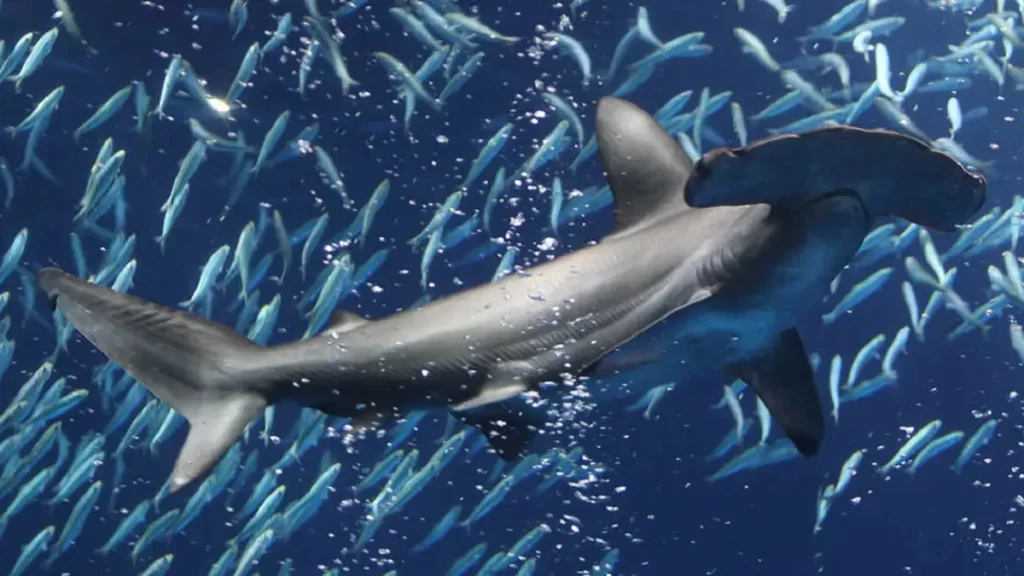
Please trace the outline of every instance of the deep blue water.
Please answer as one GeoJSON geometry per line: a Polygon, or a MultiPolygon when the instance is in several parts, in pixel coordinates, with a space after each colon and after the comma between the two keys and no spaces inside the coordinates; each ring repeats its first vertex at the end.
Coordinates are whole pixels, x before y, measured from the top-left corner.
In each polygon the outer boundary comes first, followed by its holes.
{"type": "MultiPolygon", "coordinates": [[[[951,342],[945,337],[961,320],[945,308],[928,325],[924,344],[911,337],[895,386],[843,408],[839,426],[830,421],[821,454],[707,483],[718,464],[704,458],[733,423],[726,410],[710,410],[728,381],[718,373],[676,384],[649,420],[620,406],[600,406],[572,425],[588,459],[606,469],[597,480],[532,496],[534,477],[470,530],[458,528],[426,553],[409,550],[454,503],[470,510],[484,494],[497,456],[486,452],[457,460],[400,513],[390,517],[364,552],[344,554],[362,529],[363,507],[350,490],[381,455],[383,443],[373,438],[349,444],[330,436],[281,475],[289,501],[302,495],[317,476],[324,451],[343,467],[317,517],[286,541],[276,541],[252,572],[275,575],[282,560],[293,559],[296,574],[317,574],[335,567],[352,574],[442,575],[457,557],[480,541],[489,542],[489,556],[544,521],[554,530],[537,547],[538,574],[589,574],[609,548],[621,551],[614,574],[661,575],[1011,575],[1024,573],[1016,495],[1021,493],[1019,360],[1007,336],[1010,307],[985,339],[978,331],[951,342]],[[945,431],[963,429],[968,435],[990,416],[1001,420],[995,437],[958,477],[946,468],[955,456],[947,452],[912,477],[897,471],[885,479],[872,471],[892,455],[912,428],[941,417],[945,431]],[[868,450],[860,472],[814,536],[816,493],[856,449],[868,450]]],[[[30,273],[46,265],[75,269],[68,238],[93,159],[106,137],[126,152],[127,234],[136,234],[137,273],[131,293],[172,306],[191,294],[207,256],[223,243],[233,247],[245,223],[258,220],[262,205],[279,210],[289,230],[324,212],[330,213],[329,237],[348,225],[354,214],[322,180],[312,154],[263,171],[223,221],[218,220],[229,192],[230,155],[211,152],[193,180],[187,204],[162,253],[154,240],[160,233],[160,209],[192,138],[185,121],[199,110],[179,86],[165,120],[154,119],[149,143],[136,133],[131,99],[112,121],[75,143],[70,133],[110,94],[136,80],[157,100],[170,53],[184,56],[215,95],[224,95],[249,44],[266,41],[279,16],[289,10],[297,21],[282,51],[266,58],[230,119],[198,116],[207,128],[221,135],[241,130],[256,147],[281,110],[292,111],[284,142],[313,121],[321,123],[317,143],[332,155],[358,208],[385,177],[392,189],[364,247],[350,251],[357,264],[381,247],[394,248],[384,266],[341,308],[376,319],[420,299],[419,257],[406,243],[461,181],[483,142],[505,122],[515,123],[514,136],[469,193],[449,228],[481,208],[496,167],[518,168],[555,124],[538,91],[550,87],[575,105],[590,137],[597,99],[612,92],[626,74],[607,84],[596,77],[637,15],[637,3],[590,0],[563,31],[581,41],[593,59],[595,78],[585,90],[577,64],[556,49],[539,49],[535,35],[569,21],[568,2],[461,1],[459,7],[520,42],[510,46],[481,42],[485,64],[439,114],[419,104],[409,136],[402,134],[402,102],[372,52],[387,51],[415,69],[431,52],[406,35],[387,11],[398,3],[376,0],[335,23],[345,36],[341,49],[358,84],[346,98],[323,57],[315,63],[306,99],[296,93],[300,51],[311,34],[299,24],[306,10],[299,0],[250,1],[248,24],[234,41],[224,15],[230,2],[69,0],[92,54],[63,30],[45,63],[16,94],[11,81],[0,86],[0,123],[15,125],[59,83],[67,90],[36,152],[60,182],[54,185],[34,171],[15,172],[16,198],[0,215],[0,246],[5,247],[23,227],[31,234],[20,264],[30,273]]],[[[799,56],[798,36],[842,7],[842,2],[801,0],[782,25],[765,3],[751,0],[742,14],[733,2],[652,2],[645,5],[661,40],[700,30],[714,50],[708,58],[665,61],[629,99],[650,112],[679,92],[693,89],[692,112],[701,89],[728,90],[749,116],[786,92],[780,80],[742,52],[731,30],[739,25],[759,35],[780,62],[799,56]]],[[[220,495],[186,529],[151,546],[133,567],[128,543],[106,556],[95,555],[127,510],[160,490],[185,434],[183,426],[154,456],[140,444],[126,455],[127,472],[113,512],[107,506],[114,469],[111,458],[95,472],[105,488],[81,535],[46,573],[38,560],[28,573],[129,574],[172,552],[171,574],[204,574],[239,530],[220,495]]],[[[873,266],[845,273],[837,294],[813,308],[799,327],[810,350],[825,359],[817,372],[823,404],[828,407],[828,359],[840,352],[848,366],[859,347],[878,332],[891,336],[908,321],[898,284],[906,279],[901,256],[891,255],[873,266]],[[883,264],[896,270],[882,291],[828,327],[819,320],[849,287],[883,264]]],[[[500,235],[521,248],[519,264],[525,266],[598,240],[611,226],[611,209],[566,225],[553,252],[539,247],[549,237],[547,187],[559,175],[569,190],[604,184],[596,156],[573,174],[567,168],[579,149],[575,144],[526,183],[513,187],[495,213],[500,235]]],[[[981,71],[958,97],[965,110],[987,105],[987,117],[965,123],[956,140],[978,158],[995,161],[985,208],[1008,208],[1019,183],[1018,91],[1008,75],[1002,89],[981,71]]],[[[892,59],[894,88],[902,88],[915,50],[938,56],[965,39],[964,22],[996,9],[987,1],[974,15],[930,9],[922,1],[888,0],[875,16],[905,16],[908,24],[884,40],[892,59]]],[[[54,349],[52,322],[40,294],[34,307],[50,326],[22,325],[22,289],[17,272],[5,281],[17,350],[0,388],[3,405],[54,349]]],[[[91,392],[88,402],[63,417],[63,431],[72,443],[109,422],[91,373],[105,358],[76,334],[55,363],[54,373],[91,392]]],[[[13,564],[25,543],[48,524],[61,530],[77,496],[51,509],[40,498],[12,519],[0,539],[0,571],[13,564]]],[[[434,299],[489,280],[501,254],[459,269],[451,264],[483,238],[482,233],[435,259],[428,291],[434,299]]],[[[260,287],[264,302],[279,291],[284,302],[272,344],[298,339],[306,324],[294,305],[324,264],[319,251],[303,284],[297,271],[298,246],[292,268],[282,286],[267,278],[260,287]]],[[[56,24],[48,1],[6,0],[0,10],[0,36],[10,48],[25,32],[43,33],[56,24]]],[[[975,309],[992,295],[985,269],[1002,263],[1001,248],[958,262],[957,292],[975,309]]],[[[913,95],[905,111],[932,137],[947,135],[946,93],[913,95]]],[[[409,441],[428,457],[443,431],[443,415],[431,414],[409,441]]],[[[259,476],[289,448],[285,443],[263,449],[254,432],[242,455],[259,445],[260,467],[235,501],[243,500],[259,476]]],[[[233,325],[237,282],[215,301],[214,319],[233,325]]],[[[91,272],[96,273],[108,240],[81,231],[91,272]]],[[[21,163],[26,135],[0,139],[0,153],[13,168],[21,163]]],[[[749,126],[752,139],[811,112],[799,110],[749,126]]],[[[854,82],[871,82],[875,69],[845,46],[854,82]]],[[[707,121],[736,147],[727,106],[707,121]]],[[[298,410],[279,408],[274,433],[287,440],[298,410]]],[[[166,499],[160,510],[184,506],[194,485],[166,499]]],[[[890,126],[871,108],[856,124],[866,127],[890,126]]],[[[836,75],[804,74],[818,86],[837,87],[836,75]]],[[[269,229],[252,261],[277,249],[269,229]]],[[[651,49],[638,40],[625,62],[632,63],[651,49]]],[[[538,451],[558,445],[562,436],[539,440],[538,451]]],[[[753,395],[745,395],[743,412],[754,418],[753,395]]],[[[956,235],[933,234],[942,251],[956,235]]],[[[125,428],[105,443],[111,454],[125,428]]],[[[436,79],[427,88],[436,96],[444,83],[436,79]]],[[[993,58],[1003,56],[998,36],[993,58]]]]}

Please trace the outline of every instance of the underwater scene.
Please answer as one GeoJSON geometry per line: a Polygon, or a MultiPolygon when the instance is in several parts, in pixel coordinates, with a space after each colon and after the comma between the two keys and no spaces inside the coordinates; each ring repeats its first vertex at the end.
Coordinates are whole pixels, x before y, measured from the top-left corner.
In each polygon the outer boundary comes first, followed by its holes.
{"type": "Polygon", "coordinates": [[[1024,574],[1024,325],[1024,204],[1020,110],[1024,97],[1024,0],[1,0],[0,5],[0,426],[0,572],[15,575],[289,575],[1018,576],[1024,574]]]}

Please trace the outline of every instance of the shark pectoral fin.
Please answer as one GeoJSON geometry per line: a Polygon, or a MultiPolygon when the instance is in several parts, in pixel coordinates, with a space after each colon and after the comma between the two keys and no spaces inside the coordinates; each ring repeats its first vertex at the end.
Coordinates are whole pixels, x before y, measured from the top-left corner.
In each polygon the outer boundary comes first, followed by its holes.
{"type": "Polygon", "coordinates": [[[777,339],[757,357],[747,362],[728,366],[727,370],[732,376],[740,378],[753,388],[800,453],[808,457],[817,453],[824,434],[824,417],[820,406],[812,369],[808,360],[800,335],[795,328],[790,328],[779,335],[777,339]]]}
{"type": "Polygon", "coordinates": [[[169,485],[172,492],[209,471],[241,436],[249,423],[260,415],[267,404],[265,397],[246,377],[243,370],[257,363],[260,347],[226,327],[181,311],[175,310],[94,284],[57,269],[47,268],[38,273],[38,283],[47,295],[51,307],[58,310],[90,342],[160,399],[188,420],[190,431],[178,457],[169,485]]]}
{"type": "Polygon", "coordinates": [[[613,234],[629,229],[663,212],[667,206],[686,207],[682,192],[693,165],[686,154],[667,132],[650,115],[630,102],[612,97],[600,99],[596,116],[596,133],[601,160],[615,200],[616,210],[616,222],[613,234]]]}

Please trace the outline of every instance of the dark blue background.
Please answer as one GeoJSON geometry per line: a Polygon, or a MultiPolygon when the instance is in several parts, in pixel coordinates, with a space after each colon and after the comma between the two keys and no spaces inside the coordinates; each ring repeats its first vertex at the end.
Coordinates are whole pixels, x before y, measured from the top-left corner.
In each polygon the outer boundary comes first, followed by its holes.
{"type": "MultiPolygon", "coordinates": [[[[610,546],[622,550],[616,573],[664,575],[1024,574],[1015,497],[1020,489],[1020,403],[1012,398],[1020,372],[1001,319],[988,342],[976,333],[950,344],[943,336],[959,322],[951,312],[940,312],[924,345],[912,340],[899,364],[899,386],[842,409],[842,427],[831,426],[821,455],[707,484],[706,454],[732,423],[726,413],[706,408],[720,397],[719,375],[677,384],[650,422],[612,406],[591,414],[585,454],[609,467],[603,482],[578,489],[565,486],[531,499],[532,480],[468,533],[460,528],[427,554],[407,552],[451,505],[475,506],[495,457],[485,454],[455,464],[397,517],[389,518],[367,550],[353,557],[341,554],[361,529],[350,489],[379,455],[380,443],[370,441],[348,448],[332,437],[285,476],[289,500],[301,496],[315,477],[320,451],[328,448],[343,465],[334,492],[315,519],[288,542],[276,542],[257,569],[266,576],[287,556],[304,575],[339,564],[354,574],[380,574],[389,562],[403,574],[442,574],[456,557],[482,539],[493,553],[543,521],[555,529],[539,546],[539,574],[569,575],[589,570],[610,546]],[[1003,420],[991,445],[958,478],[937,461],[913,478],[898,472],[886,481],[872,472],[905,437],[899,426],[919,426],[935,418],[971,434],[988,411],[1003,420]],[[849,493],[832,511],[821,533],[812,537],[816,492],[859,447],[869,451],[849,493]],[[576,534],[563,516],[578,516],[581,529],[576,534]]],[[[161,53],[182,53],[216,94],[224,94],[249,43],[265,40],[277,15],[290,10],[297,23],[305,13],[300,1],[250,2],[250,23],[235,42],[220,18],[192,20],[182,3],[166,0],[159,6],[132,0],[71,0],[83,33],[99,53],[91,56],[64,31],[46,64],[17,95],[9,83],[0,87],[0,122],[13,125],[60,82],[68,89],[38,152],[62,183],[54,187],[33,173],[17,174],[18,198],[0,220],[0,243],[5,246],[22,226],[32,231],[24,261],[31,268],[49,264],[73,268],[67,234],[97,148],[108,134],[127,152],[129,231],[139,235],[134,293],[159,302],[176,303],[190,294],[206,256],[223,243],[232,246],[261,201],[279,209],[291,229],[327,208],[331,234],[347,226],[352,215],[320,180],[313,158],[301,158],[260,175],[224,223],[216,219],[229,191],[218,183],[230,166],[229,156],[211,154],[194,180],[187,205],[162,256],[154,240],[160,229],[159,208],[191,140],[186,124],[188,103],[173,108],[176,121],[155,121],[151,148],[140,147],[129,103],[116,120],[75,144],[70,133],[109,95],[133,80],[143,80],[155,101],[167,62],[161,53]]],[[[584,91],[576,64],[552,50],[535,59],[525,53],[540,25],[549,31],[567,10],[542,1],[480,1],[479,17],[504,33],[527,38],[515,46],[485,45],[485,64],[442,114],[418,109],[410,140],[401,134],[402,105],[371,52],[388,51],[415,68],[429,54],[387,14],[392,2],[373,0],[359,13],[339,21],[347,64],[360,84],[347,99],[323,59],[310,77],[320,82],[304,102],[295,91],[298,56],[270,58],[242,99],[248,107],[229,125],[212,119],[203,122],[217,133],[239,128],[256,144],[281,110],[293,111],[287,138],[315,119],[321,123],[319,143],[332,154],[355,201],[364,202],[381,179],[391,178],[391,196],[372,229],[373,242],[352,255],[359,263],[380,246],[397,248],[373,281],[384,291],[348,297],[343,307],[375,318],[419,298],[418,258],[404,245],[465,174],[481,143],[509,118],[517,125],[512,140],[494,166],[517,167],[555,123],[549,119],[532,124],[527,115],[543,108],[535,82],[543,82],[576,101],[590,136],[595,100],[615,88],[595,82],[584,91]]],[[[668,61],[631,99],[651,111],[682,90],[730,90],[750,115],[785,92],[780,82],[740,50],[731,28],[742,25],[760,36],[780,61],[799,55],[795,37],[843,6],[839,2],[803,0],[782,26],[770,8],[755,0],[740,14],[732,2],[653,0],[646,4],[661,40],[702,29],[715,52],[708,59],[668,61]]],[[[990,180],[990,204],[1007,205],[1019,182],[1018,96],[1009,80],[1002,92],[986,77],[976,77],[973,89],[959,96],[965,110],[986,104],[989,117],[964,127],[958,140],[977,156],[998,161],[999,174],[990,180]]],[[[898,272],[882,293],[826,329],[816,319],[834,303],[820,305],[801,328],[809,347],[826,358],[840,351],[849,362],[858,347],[878,332],[893,335],[908,318],[897,288],[903,267],[893,260],[898,272]]],[[[880,6],[878,16],[905,15],[908,25],[887,40],[900,89],[910,68],[904,58],[919,47],[937,55],[964,38],[963,15],[929,10],[921,3],[892,0],[880,6]]],[[[173,551],[172,575],[205,572],[239,528],[230,528],[221,498],[181,534],[150,549],[143,563],[173,551]]],[[[590,50],[596,72],[606,68],[616,43],[636,15],[635,3],[591,0],[570,32],[590,50]]],[[[129,547],[103,559],[93,554],[121,519],[105,511],[106,493],[79,540],[54,567],[54,572],[130,574],[129,547]]],[[[129,508],[155,493],[169,472],[181,431],[156,460],[140,449],[131,452],[120,505],[129,508]]],[[[501,228],[519,211],[528,218],[509,238],[523,244],[527,263],[546,255],[533,248],[544,236],[548,204],[536,190],[524,186],[510,193],[522,203],[499,209],[501,228]]],[[[0,567],[13,562],[25,542],[46,524],[61,526],[73,502],[50,509],[40,502],[18,516],[0,539],[0,567]]],[[[30,327],[17,333],[17,360],[5,376],[0,398],[9,398],[53,348],[52,335],[30,327]]],[[[41,33],[53,25],[48,1],[6,0],[0,15],[0,36],[11,46],[26,30],[41,33]]],[[[432,296],[489,279],[499,256],[469,268],[450,269],[463,247],[434,262],[432,296]]],[[[919,95],[909,104],[911,117],[934,137],[946,132],[945,95],[919,95]]],[[[55,370],[85,386],[100,355],[77,338],[55,370]]],[[[306,324],[293,307],[303,287],[294,268],[285,284],[278,342],[299,337],[306,324]]],[[[994,253],[961,266],[957,289],[975,306],[987,298],[984,268],[999,259],[994,253]]],[[[87,407],[67,417],[64,429],[72,440],[107,423],[94,393],[87,407]]],[[[598,238],[609,225],[608,210],[562,235],[566,251],[598,238]]],[[[602,183],[599,166],[592,160],[576,176],[562,175],[569,189],[602,183]]],[[[25,136],[0,140],[0,154],[17,166],[25,136]]],[[[432,420],[414,439],[428,454],[442,427],[432,420]]],[[[854,81],[870,81],[875,69],[850,53],[854,81]]],[[[468,212],[481,206],[487,187],[479,182],[462,206],[468,212]]],[[[575,149],[536,179],[545,185],[566,166],[575,149]]],[[[275,431],[285,437],[295,410],[280,409],[275,431]]],[[[732,136],[727,109],[710,120],[719,133],[732,136]]],[[[90,266],[99,265],[103,243],[91,238],[87,246],[90,266]]],[[[225,12],[229,1],[191,3],[193,9],[225,12]]],[[[271,465],[287,446],[268,448],[260,464],[271,465]]],[[[114,468],[108,460],[97,476],[109,484],[114,468]]],[[[860,124],[881,125],[884,120],[871,110],[860,124]]],[[[301,27],[287,39],[290,50],[300,48],[301,27]]],[[[639,41],[627,63],[646,53],[639,41]]],[[[164,507],[183,506],[187,491],[164,507]]],[[[269,281],[262,289],[265,301],[274,293],[269,281]]],[[[268,234],[258,256],[274,244],[268,234]]],[[[4,289],[21,290],[13,276],[4,289]]]]}

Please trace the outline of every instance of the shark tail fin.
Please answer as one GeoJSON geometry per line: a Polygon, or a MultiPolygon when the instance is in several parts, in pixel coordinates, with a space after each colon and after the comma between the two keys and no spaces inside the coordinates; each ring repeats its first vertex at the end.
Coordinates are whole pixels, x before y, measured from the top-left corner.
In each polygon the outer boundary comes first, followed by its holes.
{"type": "Polygon", "coordinates": [[[91,283],[56,268],[45,268],[38,273],[37,280],[48,297],[51,308],[58,309],[77,330],[104,354],[143,384],[151,392],[188,420],[190,427],[187,438],[178,456],[170,481],[170,491],[174,492],[209,471],[240,437],[248,424],[260,415],[269,402],[245,375],[245,367],[253,364],[261,348],[225,326],[91,283]]]}

